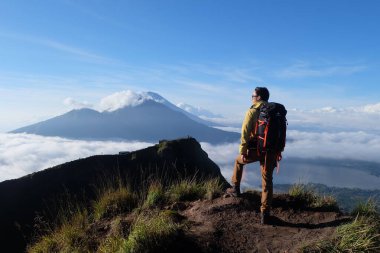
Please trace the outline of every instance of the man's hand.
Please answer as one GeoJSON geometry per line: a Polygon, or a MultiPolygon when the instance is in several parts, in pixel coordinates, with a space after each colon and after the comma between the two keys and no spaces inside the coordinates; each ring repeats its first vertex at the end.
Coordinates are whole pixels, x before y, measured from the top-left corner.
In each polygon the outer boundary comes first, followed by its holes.
{"type": "Polygon", "coordinates": [[[241,160],[245,163],[247,162],[247,155],[242,154],[241,156],[241,160]]]}

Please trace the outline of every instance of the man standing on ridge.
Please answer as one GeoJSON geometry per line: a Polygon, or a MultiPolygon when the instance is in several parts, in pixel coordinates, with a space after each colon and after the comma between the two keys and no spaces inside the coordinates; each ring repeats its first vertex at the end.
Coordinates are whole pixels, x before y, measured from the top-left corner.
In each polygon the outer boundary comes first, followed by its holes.
{"type": "Polygon", "coordinates": [[[261,155],[257,150],[257,137],[255,131],[255,127],[258,120],[261,106],[268,103],[269,97],[269,90],[265,87],[256,87],[252,95],[252,102],[253,104],[246,113],[241,132],[241,141],[239,149],[239,155],[236,157],[234,167],[232,179],[232,188],[227,189],[227,194],[237,197],[240,196],[240,185],[242,177],[244,165],[250,163],[258,161],[260,162],[262,181],[261,210],[261,224],[267,224],[269,220],[270,210],[273,194],[273,171],[277,164],[276,154],[268,151],[266,155],[261,155]]]}

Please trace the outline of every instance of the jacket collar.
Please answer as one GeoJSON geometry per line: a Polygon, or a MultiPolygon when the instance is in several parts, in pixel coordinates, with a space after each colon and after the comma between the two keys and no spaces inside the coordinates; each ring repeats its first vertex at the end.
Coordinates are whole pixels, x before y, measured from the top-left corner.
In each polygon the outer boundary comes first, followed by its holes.
{"type": "Polygon", "coordinates": [[[257,109],[264,103],[266,102],[262,100],[260,101],[259,101],[253,104],[252,107],[252,108],[257,109]]]}

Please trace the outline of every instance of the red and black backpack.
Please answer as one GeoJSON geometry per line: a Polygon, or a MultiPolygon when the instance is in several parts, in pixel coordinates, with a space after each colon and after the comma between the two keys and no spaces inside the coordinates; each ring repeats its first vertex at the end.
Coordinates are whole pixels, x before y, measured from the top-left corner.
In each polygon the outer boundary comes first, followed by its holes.
{"type": "MultiPolygon", "coordinates": [[[[278,103],[270,102],[272,103],[265,103],[260,107],[258,119],[256,123],[255,129],[255,133],[257,144],[257,151],[259,156],[266,156],[267,152],[270,152],[276,154],[277,162],[279,162],[282,158],[281,154],[284,150],[285,146],[286,138],[287,121],[286,117],[287,111],[283,105],[278,103]]],[[[279,164],[277,164],[277,169],[279,169],[279,164]]]]}

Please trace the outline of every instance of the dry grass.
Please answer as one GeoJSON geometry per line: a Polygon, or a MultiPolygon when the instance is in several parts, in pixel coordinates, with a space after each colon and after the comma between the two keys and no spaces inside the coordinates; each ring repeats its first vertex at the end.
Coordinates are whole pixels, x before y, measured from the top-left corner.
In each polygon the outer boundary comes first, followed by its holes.
{"type": "Polygon", "coordinates": [[[113,187],[107,184],[98,198],[88,209],[63,209],[59,223],[50,226],[36,242],[28,247],[27,251],[32,253],[57,252],[147,252],[159,248],[164,250],[169,247],[182,228],[180,215],[172,210],[159,210],[177,201],[190,201],[200,199],[212,199],[222,193],[222,183],[217,178],[198,182],[194,180],[186,179],[174,183],[165,187],[159,181],[154,180],[137,195],[121,184],[112,184],[119,186],[113,187]],[[106,233],[101,237],[93,237],[89,236],[92,226],[104,224],[109,224],[106,233]],[[113,233],[111,228],[112,222],[127,216],[132,219],[126,223],[120,223],[119,233],[113,233]]]}
{"type": "Polygon", "coordinates": [[[129,191],[126,187],[120,186],[116,189],[111,189],[104,191],[97,201],[94,202],[93,207],[93,211],[94,219],[97,220],[102,219],[100,218],[115,216],[119,214],[131,211],[137,204],[137,200],[134,194],[129,191]]]}
{"type": "Polygon", "coordinates": [[[366,203],[360,203],[353,213],[357,214],[355,219],[351,222],[340,226],[336,229],[336,234],[334,238],[322,241],[306,246],[301,251],[306,253],[325,252],[359,252],[373,253],[380,252],[380,223],[379,214],[377,211],[373,202],[369,201],[366,203]]]}
{"type": "Polygon", "coordinates": [[[289,190],[289,195],[294,197],[297,199],[304,201],[309,207],[314,208],[319,208],[338,211],[339,207],[336,200],[333,196],[321,196],[319,195],[312,189],[303,184],[294,184],[289,190]]]}
{"type": "Polygon", "coordinates": [[[87,212],[78,212],[70,219],[68,219],[62,223],[62,225],[50,233],[41,237],[37,242],[31,246],[27,248],[27,252],[31,253],[70,252],[82,252],[88,249],[88,244],[86,236],[86,230],[89,224],[87,212]]]}
{"type": "Polygon", "coordinates": [[[144,215],[139,216],[132,227],[131,232],[125,242],[123,246],[122,252],[151,252],[155,250],[159,249],[163,252],[173,243],[181,228],[170,216],[164,213],[154,213],[148,216],[144,215]]]}

